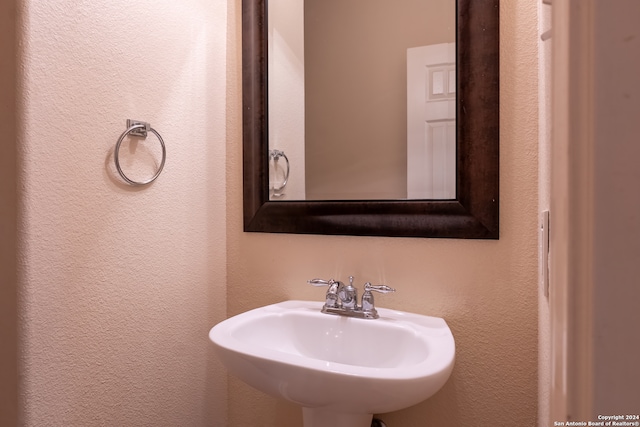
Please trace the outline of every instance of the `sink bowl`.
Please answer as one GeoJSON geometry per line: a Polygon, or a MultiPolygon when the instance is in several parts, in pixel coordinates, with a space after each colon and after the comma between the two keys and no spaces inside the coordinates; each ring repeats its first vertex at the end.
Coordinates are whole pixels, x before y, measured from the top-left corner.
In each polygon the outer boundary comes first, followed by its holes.
{"type": "Polygon", "coordinates": [[[321,313],[322,302],[286,301],[246,312],[225,320],[212,328],[209,335],[222,362],[231,373],[256,389],[303,406],[304,427],[317,427],[330,425],[336,427],[370,427],[373,414],[395,411],[414,405],[430,397],[442,387],[449,377],[454,364],[455,342],[451,332],[444,319],[381,308],[377,308],[380,318],[374,320],[351,318],[321,313]]]}

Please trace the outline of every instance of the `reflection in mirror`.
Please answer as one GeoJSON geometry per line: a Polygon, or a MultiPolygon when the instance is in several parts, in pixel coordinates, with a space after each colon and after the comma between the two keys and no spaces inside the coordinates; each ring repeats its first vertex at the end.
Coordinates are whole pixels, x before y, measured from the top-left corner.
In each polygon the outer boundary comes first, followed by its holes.
{"type": "Polygon", "coordinates": [[[288,163],[269,157],[270,200],[357,200],[456,199],[456,190],[455,75],[456,2],[452,0],[407,0],[385,1],[357,0],[268,0],[268,73],[269,149],[287,153],[288,163]],[[285,175],[289,177],[285,186],[281,189],[285,175]]]}

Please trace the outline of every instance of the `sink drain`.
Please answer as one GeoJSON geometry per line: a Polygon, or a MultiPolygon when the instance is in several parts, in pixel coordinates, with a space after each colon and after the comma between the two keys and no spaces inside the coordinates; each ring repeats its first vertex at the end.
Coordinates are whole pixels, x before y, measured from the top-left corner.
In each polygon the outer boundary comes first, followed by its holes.
{"type": "Polygon", "coordinates": [[[385,423],[381,420],[376,418],[373,418],[371,425],[371,427],[387,427],[385,423]]]}

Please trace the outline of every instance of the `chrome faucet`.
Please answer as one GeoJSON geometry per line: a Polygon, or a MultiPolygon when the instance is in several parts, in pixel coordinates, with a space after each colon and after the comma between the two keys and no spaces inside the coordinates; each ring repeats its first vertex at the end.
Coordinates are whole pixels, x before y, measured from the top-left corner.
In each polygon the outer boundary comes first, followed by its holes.
{"type": "Polygon", "coordinates": [[[325,303],[322,309],[323,313],[333,314],[351,317],[370,319],[375,319],[379,317],[374,304],[374,298],[372,292],[386,293],[395,292],[395,289],[385,285],[374,286],[369,282],[365,283],[364,288],[365,291],[362,297],[360,306],[358,300],[357,290],[353,285],[354,276],[350,276],[348,285],[333,279],[326,280],[317,278],[307,281],[307,283],[316,286],[329,286],[325,298],[325,303]]]}

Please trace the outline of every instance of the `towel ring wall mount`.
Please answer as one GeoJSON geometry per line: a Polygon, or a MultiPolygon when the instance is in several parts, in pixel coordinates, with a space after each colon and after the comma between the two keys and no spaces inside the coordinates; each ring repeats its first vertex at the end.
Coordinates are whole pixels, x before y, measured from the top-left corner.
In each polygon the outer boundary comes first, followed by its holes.
{"type": "Polygon", "coordinates": [[[147,185],[154,181],[161,173],[164,167],[166,159],[166,148],[162,137],[149,123],[135,120],[127,119],[127,128],[120,136],[116,144],[114,152],[114,158],[117,170],[121,177],[128,183],[132,185],[147,185]],[[145,138],[149,132],[153,133],[158,139],[161,145],[162,151],[162,160],[155,174],[150,179],[143,181],[136,181],[129,178],[124,172],[120,164],[119,155],[121,145],[124,139],[127,135],[145,138]]]}

